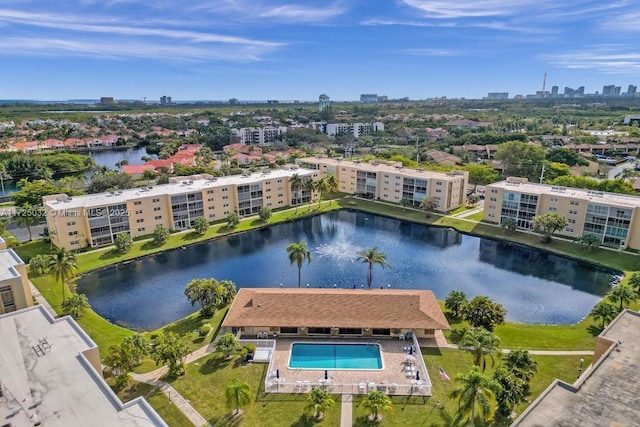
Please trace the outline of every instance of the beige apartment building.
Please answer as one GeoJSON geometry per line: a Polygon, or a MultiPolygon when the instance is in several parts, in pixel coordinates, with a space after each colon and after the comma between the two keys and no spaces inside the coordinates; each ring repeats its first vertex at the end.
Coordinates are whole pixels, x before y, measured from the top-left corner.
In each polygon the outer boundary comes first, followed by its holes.
{"type": "Polygon", "coordinates": [[[17,255],[13,249],[7,249],[6,242],[0,237],[0,314],[8,313],[28,307],[33,306],[33,299],[30,287],[25,264],[21,258],[17,255]]]}
{"type": "Polygon", "coordinates": [[[70,197],[64,194],[45,196],[43,202],[52,241],[56,246],[72,249],[113,245],[116,234],[126,232],[135,237],[151,234],[159,224],[173,230],[184,230],[189,228],[195,219],[203,217],[210,221],[222,220],[235,211],[242,217],[257,214],[264,205],[273,209],[306,203],[317,195],[306,189],[292,192],[290,180],[296,174],[306,180],[318,178],[320,174],[316,171],[293,167],[287,169],[217,178],[205,174],[188,177],[172,177],[169,184],[70,197]]]}
{"type": "Polygon", "coordinates": [[[561,214],[568,219],[568,225],[557,233],[568,237],[577,238],[589,233],[599,237],[602,245],[622,249],[628,248],[640,249],[640,220],[638,211],[640,207],[640,197],[629,195],[531,183],[524,178],[508,178],[508,180],[488,185],[485,190],[485,199],[483,220],[498,224],[508,217],[515,219],[519,229],[530,229],[533,216],[555,212],[561,214]]]}
{"type": "Polygon", "coordinates": [[[305,168],[319,170],[322,176],[329,174],[335,175],[339,182],[339,191],[379,200],[396,203],[401,203],[403,199],[410,201],[414,206],[418,206],[426,197],[435,197],[438,201],[438,211],[448,211],[458,208],[466,203],[466,193],[468,182],[468,175],[466,171],[439,172],[404,168],[400,162],[390,162],[377,160],[366,163],[337,159],[308,157],[295,160],[298,164],[305,168]]]}

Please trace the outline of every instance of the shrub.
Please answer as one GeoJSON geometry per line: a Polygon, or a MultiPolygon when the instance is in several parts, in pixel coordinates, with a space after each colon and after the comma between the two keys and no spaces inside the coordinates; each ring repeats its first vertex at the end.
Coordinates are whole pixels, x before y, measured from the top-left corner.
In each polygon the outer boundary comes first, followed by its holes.
{"type": "Polygon", "coordinates": [[[204,324],[199,330],[199,335],[202,337],[206,337],[209,333],[211,330],[211,326],[208,324],[204,324]]]}

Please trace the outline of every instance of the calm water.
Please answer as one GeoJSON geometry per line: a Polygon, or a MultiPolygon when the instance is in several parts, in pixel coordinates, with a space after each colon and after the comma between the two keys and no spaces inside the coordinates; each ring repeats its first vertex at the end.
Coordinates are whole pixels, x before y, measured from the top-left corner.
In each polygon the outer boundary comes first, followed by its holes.
{"type": "Polygon", "coordinates": [[[380,349],[378,345],[355,344],[311,344],[293,343],[289,364],[289,368],[320,369],[368,369],[370,370],[382,368],[382,360],[380,354],[380,349]]]}
{"type": "Polygon", "coordinates": [[[139,329],[154,329],[195,311],[183,294],[186,284],[193,279],[210,277],[233,280],[239,287],[297,287],[297,267],[290,265],[285,247],[291,242],[305,240],[314,259],[302,268],[302,287],[366,287],[367,265],[357,261],[357,252],[375,246],[387,255],[391,268],[374,267],[373,287],[431,289],[440,300],[451,290],[463,290],[469,298],[478,295],[486,295],[506,306],[508,320],[529,323],[569,324],[580,321],[610,288],[613,272],[536,250],[501,242],[461,234],[451,229],[435,228],[357,212],[339,211],[272,227],[168,252],[84,276],[78,282],[80,292],[85,293],[96,311],[111,321],[139,329]]]}
{"type": "Polygon", "coordinates": [[[87,154],[99,165],[103,165],[107,166],[111,169],[116,169],[117,171],[116,163],[123,160],[127,160],[130,165],[140,165],[146,163],[140,159],[144,156],[155,158],[157,157],[154,155],[147,155],[146,148],[142,147],[143,148],[131,148],[123,150],[108,150],[92,151],[87,154]]]}

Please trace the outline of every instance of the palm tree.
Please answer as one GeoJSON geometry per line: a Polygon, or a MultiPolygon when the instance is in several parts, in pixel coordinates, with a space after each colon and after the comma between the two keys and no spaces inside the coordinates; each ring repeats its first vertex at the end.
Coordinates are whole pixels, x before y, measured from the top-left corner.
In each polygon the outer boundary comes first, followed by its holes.
{"type": "Polygon", "coordinates": [[[75,276],[75,274],[77,267],[77,260],[75,255],[64,248],[60,247],[61,248],[55,248],[51,254],[49,255],[47,271],[53,274],[56,281],[61,281],[63,304],[65,300],[65,281],[75,276]]]}
{"type": "Polygon", "coordinates": [[[630,286],[626,284],[621,284],[612,289],[607,296],[608,299],[614,302],[619,301],[619,306],[620,312],[623,308],[623,304],[628,304],[632,301],[638,296],[634,290],[630,286]]]}
{"type": "MultiPolygon", "coordinates": [[[[326,186],[325,190],[328,192],[333,193],[338,191],[339,189],[339,184],[336,175],[332,174],[329,174],[324,177],[325,184],[326,186]]],[[[330,200],[330,205],[332,202],[332,200],[330,200]]]]}
{"type": "Polygon", "coordinates": [[[240,415],[240,408],[249,404],[252,400],[251,391],[249,384],[234,377],[227,386],[225,394],[228,406],[234,408],[234,415],[240,415]]]}
{"type": "Polygon", "coordinates": [[[453,290],[446,296],[445,303],[445,307],[455,318],[461,318],[462,308],[467,302],[466,296],[465,292],[453,290]]]}
{"type": "Polygon", "coordinates": [[[71,296],[62,303],[62,309],[65,314],[70,315],[74,318],[79,318],[90,306],[86,295],[73,293],[71,296]]]}
{"type": "Polygon", "coordinates": [[[386,262],[386,255],[383,253],[378,251],[376,246],[367,250],[358,252],[358,259],[363,263],[368,263],[369,267],[367,276],[367,280],[368,288],[371,289],[372,282],[373,278],[373,268],[375,264],[379,264],[383,268],[387,266],[391,267],[389,263],[386,262]]]}
{"type": "Polygon", "coordinates": [[[328,390],[322,389],[315,386],[309,393],[307,398],[307,402],[306,409],[310,412],[314,412],[314,418],[318,419],[318,420],[323,418],[324,414],[333,408],[335,404],[334,400],[331,396],[328,390]]]}
{"type": "Polygon", "coordinates": [[[301,269],[304,261],[307,260],[307,263],[310,263],[312,258],[310,251],[307,248],[305,240],[298,243],[292,243],[288,245],[286,249],[289,256],[290,263],[292,264],[296,263],[298,267],[298,287],[301,288],[301,269]]]}
{"type": "Polygon", "coordinates": [[[296,210],[295,214],[297,215],[298,211],[298,207],[300,195],[298,193],[303,189],[305,184],[305,180],[296,173],[291,176],[289,180],[292,192],[292,200],[296,205],[296,210]]]}
{"type": "Polygon", "coordinates": [[[606,300],[602,300],[592,309],[591,314],[596,321],[601,320],[602,322],[602,328],[617,316],[619,312],[618,308],[612,303],[606,300]]]}
{"type": "Polygon", "coordinates": [[[482,372],[484,372],[486,368],[486,358],[489,357],[492,362],[492,367],[495,363],[494,354],[499,353],[499,338],[484,328],[480,327],[476,327],[466,332],[459,344],[460,347],[465,349],[473,355],[473,359],[474,365],[479,367],[482,363],[482,372]]]}
{"type": "Polygon", "coordinates": [[[427,217],[430,217],[431,213],[437,209],[439,205],[439,201],[436,197],[430,196],[432,197],[425,197],[422,201],[419,206],[419,208],[425,211],[427,217]]]}
{"type": "Polygon", "coordinates": [[[371,391],[362,399],[361,405],[366,409],[369,414],[369,419],[376,422],[380,421],[382,418],[381,412],[387,412],[392,410],[393,406],[391,399],[385,394],[381,391],[371,391]]]}
{"type": "Polygon", "coordinates": [[[623,168],[615,177],[616,179],[620,179],[624,181],[629,180],[630,180],[636,176],[636,171],[632,168],[623,168]]]}
{"type": "Polygon", "coordinates": [[[315,190],[319,192],[318,204],[318,208],[320,208],[321,204],[322,196],[323,192],[327,191],[327,183],[326,176],[321,179],[314,182],[316,182],[315,187],[316,185],[315,190]]]}
{"type": "Polygon", "coordinates": [[[475,427],[475,419],[477,410],[484,420],[488,420],[492,418],[495,408],[495,398],[494,391],[499,387],[493,379],[481,373],[478,367],[474,366],[468,374],[461,374],[456,377],[455,381],[461,385],[450,393],[450,397],[454,399],[458,399],[459,406],[456,418],[458,421],[471,422],[475,427]]]}
{"type": "Polygon", "coordinates": [[[513,350],[503,357],[503,363],[508,370],[515,373],[519,377],[528,381],[534,376],[537,371],[537,363],[536,361],[527,350],[513,350]]]}

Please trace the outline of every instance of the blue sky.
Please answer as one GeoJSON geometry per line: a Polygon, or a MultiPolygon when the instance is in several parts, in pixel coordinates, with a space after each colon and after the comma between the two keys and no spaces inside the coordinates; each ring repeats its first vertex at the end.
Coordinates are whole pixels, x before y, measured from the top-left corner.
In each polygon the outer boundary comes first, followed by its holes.
{"type": "Polygon", "coordinates": [[[218,99],[250,99],[313,100],[325,92],[334,100],[356,100],[362,92],[416,99],[441,96],[478,98],[491,91],[508,91],[510,95],[531,93],[541,89],[544,72],[548,72],[547,89],[554,85],[576,87],[584,85],[588,93],[602,90],[603,84],[617,84],[625,92],[628,84],[640,84],[640,16],[637,0],[604,1],[600,0],[303,0],[0,0],[0,99],[66,99],[111,96],[121,99],[172,97],[176,100],[218,99]]]}

